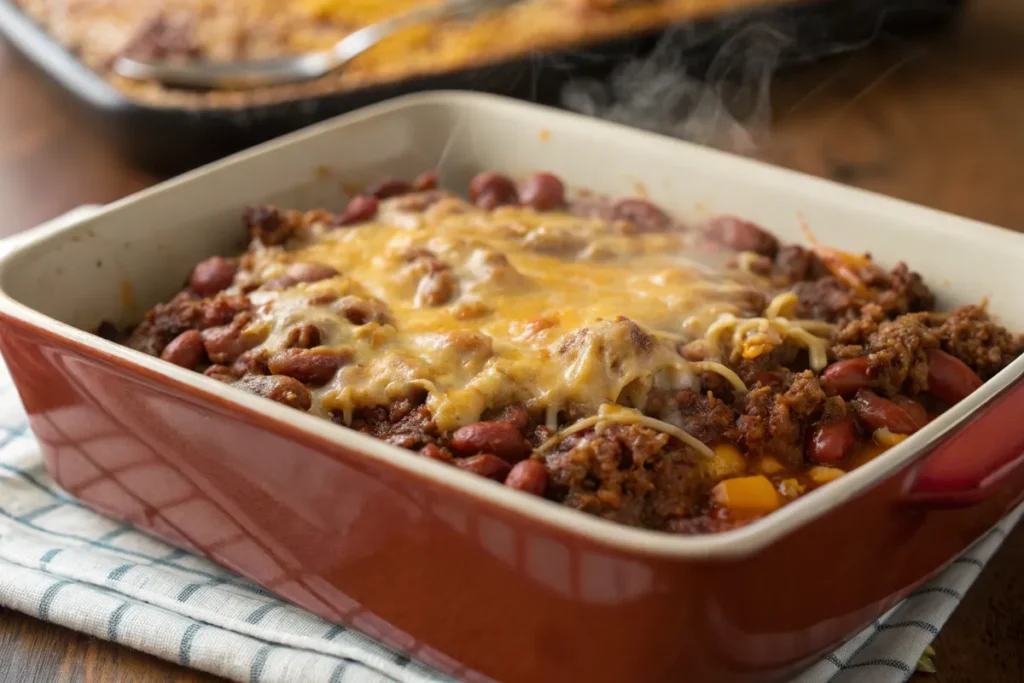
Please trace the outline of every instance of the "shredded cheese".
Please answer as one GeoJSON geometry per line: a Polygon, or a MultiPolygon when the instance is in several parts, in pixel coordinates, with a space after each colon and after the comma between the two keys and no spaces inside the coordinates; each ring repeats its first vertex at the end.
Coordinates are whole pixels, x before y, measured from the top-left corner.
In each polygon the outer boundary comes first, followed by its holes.
{"type": "Polygon", "coordinates": [[[658,419],[647,416],[635,410],[612,404],[603,404],[599,410],[598,414],[582,419],[567,427],[547,440],[537,448],[537,453],[546,453],[568,436],[595,426],[599,431],[604,423],[627,424],[639,424],[674,437],[683,442],[697,452],[709,459],[714,458],[714,452],[705,444],[680,428],[658,419]]]}

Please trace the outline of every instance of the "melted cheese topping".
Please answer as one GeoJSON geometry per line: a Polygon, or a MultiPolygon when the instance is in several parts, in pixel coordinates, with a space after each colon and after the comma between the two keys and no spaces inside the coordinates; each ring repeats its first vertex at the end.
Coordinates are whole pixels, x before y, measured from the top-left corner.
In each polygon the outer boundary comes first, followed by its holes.
{"type": "MultiPolygon", "coordinates": [[[[281,277],[292,263],[329,263],[340,275],[275,291],[256,290],[248,295],[258,309],[253,328],[266,338],[261,347],[271,352],[282,348],[291,329],[299,324],[316,324],[324,346],[345,347],[353,358],[324,387],[315,390],[313,413],[340,413],[348,422],[360,407],[387,404],[414,391],[427,391],[427,405],[442,431],[477,422],[487,410],[523,402],[553,428],[573,417],[596,415],[604,404],[618,404],[646,412],[652,394],[700,389],[699,372],[719,372],[741,391],[746,389],[734,372],[715,362],[688,363],[678,352],[679,345],[731,327],[741,347],[746,341],[738,324],[763,305],[766,283],[753,274],[724,265],[728,255],[705,244],[697,231],[678,230],[639,234],[627,223],[506,206],[487,213],[449,195],[421,211],[402,209],[415,204],[416,194],[383,202],[376,221],[347,229],[307,224],[287,246],[267,248],[255,242],[246,260],[260,281],[281,277]],[[346,319],[345,310],[354,303],[387,313],[371,321],[346,319]]],[[[794,332],[803,330],[773,318],[770,329],[814,347],[794,332]]],[[[758,329],[762,318],[748,321],[758,329]]]]}

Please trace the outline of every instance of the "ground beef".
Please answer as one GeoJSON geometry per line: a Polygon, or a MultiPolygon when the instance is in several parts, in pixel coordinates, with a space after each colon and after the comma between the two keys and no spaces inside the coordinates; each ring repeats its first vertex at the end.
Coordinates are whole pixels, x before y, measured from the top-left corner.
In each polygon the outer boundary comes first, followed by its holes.
{"type": "Polygon", "coordinates": [[[984,380],[991,377],[1024,351],[1024,340],[1019,336],[1015,337],[1004,328],[992,321],[983,307],[975,305],[969,305],[955,309],[936,330],[937,335],[942,349],[960,359],[970,367],[984,380]]]}
{"type": "Polygon", "coordinates": [[[694,514],[701,498],[703,477],[693,460],[695,456],[687,449],[678,447],[667,435],[636,425],[611,425],[600,433],[589,430],[567,437],[558,450],[546,456],[546,466],[549,477],[549,494],[564,505],[625,524],[650,528],[665,528],[670,520],[694,514]]]}
{"type": "Polygon", "coordinates": [[[893,320],[876,321],[877,307],[867,310],[865,317],[851,322],[837,330],[835,338],[859,342],[851,345],[835,347],[834,354],[841,359],[867,355],[869,363],[868,375],[872,378],[872,385],[878,392],[891,397],[901,393],[913,396],[927,389],[928,361],[924,350],[937,347],[938,343],[935,333],[928,325],[929,314],[905,314],[893,320]]]}
{"type": "Polygon", "coordinates": [[[935,303],[934,295],[924,283],[921,277],[918,273],[910,271],[906,263],[901,262],[889,273],[887,287],[879,294],[877,302],[889,315],[900,315],[904,313],[928,311],[934,307],[935,303]]]}
{"type": "Polygon", "coordinates": [[[730,406],[710,392],[703,394],[688,390],[677,393],[676,402],[682,417],[681,428],[702,441],[709,444],[732,439],[735,435],[736,413],[730,406]]]}
{"type": "Polygon", "coordinates": [[[768,385],[750,391],[743,400],[743,413],[737,421],[741,442],[749,453],[760,456],[771,456],[792,467],[799,467],[803,462],[804,446],[807,426],[821,414],[826,397],[818,381],[810,371],[792,375],[784,392],[778,392],[768,385]]]}
{"type": "Polygon", "coordinates": [[[144,321],[135,328],[126,343],[129,347],[151,355],[159,356],[168,343],[180,334],[191,329],[201,330],[228,324],[240,313],[249,309],[250,303],[246,297],[221,293],[211,298],[205,299],[198,298],[187,291],[182,291],[166,304],[158,304],[148,312],[144,321]]]}
{"type": "Polygon", "coordinates": [[[834,322],[855,317],[862,302],[842,283],[831,275],[812,281],[804,281],[795,283],[792,288],[793,293],[799,298],[795,314],[800,318],[817,319],[834,322]]]}
{"type": "Polygon", "coordinates": [[[828,273],[821,261],[813,252],[798,245],[786,245],[779,250],[774,261],[774,276],[786,285],[806,281],[813,281],[826,277],[828,273]]]}
{"type": "MultiPolygon", "coordinates": [[[[793,282],[792,290],[798,297],[797,313],[799,317],[820,319],[835,322],[843,322],[859,318],[863,307],[876,304],[884,315],[891,317],[910,312],[929,311],[934,305],[934,297],[917,273],[911,272],[902,261],[889,274],[875,268],[863,268],[858,275],[867,288],[867,293],[853,291],[850,286],[831,275],[793,282]]],[[[806,257],[792,256],[792,263],[788,264],[792,276],[810,275],[818,270],[814,261],[806,261],[806,257]]]]}
{"type": "MultiPolygon", "coordinates": [[[[438,432],[429,411],[423,404],[422,397],[396,400],[390,407],[378,406],[361,410],[354,415],[350,427],[396,446],[412,450],[418,450],[437,441],[438,432]]],[[[332,419],[337,422],[341,421],[341,415],[332,415],[332,419]]]]}

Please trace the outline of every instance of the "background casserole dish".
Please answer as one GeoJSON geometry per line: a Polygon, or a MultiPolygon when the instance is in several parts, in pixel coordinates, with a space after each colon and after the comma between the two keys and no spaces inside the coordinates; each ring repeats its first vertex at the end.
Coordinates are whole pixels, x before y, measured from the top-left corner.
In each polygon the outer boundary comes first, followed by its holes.
{"type": "Polygon", "coordinates": [[[93,506],[212,557],[324,617],[352,624],[450,674],[503,680],[662,680],[685,673],[688,680],[769,680],[791,671],[865,625],[950,560],[1022,498],[1024,434],[1014,423],[1023,399],[1021,358],[939,419],[876,460],[758,523],[712,537],[682,538],[616,527],[419,459],[394,457],[388,445],[235,391],[212,389],[204,378],[122,349],[69,326],[92,327],[101,317],[126,322],[177,289],[193,263],[214,252],[230,252],[243,206],[264,200],[299,207],[341,203],[339,185],[440,167],[444,181],[461,186],[477,170],[498,168],[516,177],[546,167],[576,185],[622,196],[641,181],[655,201],[683,216],[727,212],[755,219],[784,239],[799,241],[802,219],[824,243],[851,250],[870,250],[883,265],[906,257],[933,284],[944,306],[990,297],[990,307],[1010,328],[1024,327],[1024,307],[1011,290],[1024,242],[1018,235],[641,132],[487,96],[441,93],[396,100],[294,135],[119,202],[83,223],[26,243],[0,263],[4,331],[1,344],[55,477],[64,487],[93,506]]]}

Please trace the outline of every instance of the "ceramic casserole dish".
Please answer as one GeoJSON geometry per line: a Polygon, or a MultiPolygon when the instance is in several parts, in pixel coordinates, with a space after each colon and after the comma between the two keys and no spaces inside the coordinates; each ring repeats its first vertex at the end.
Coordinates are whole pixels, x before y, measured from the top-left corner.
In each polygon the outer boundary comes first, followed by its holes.
{"type": "Polygon", "coordinates": [[[117,202],[75,225],[28,238],[0,261],[0,343],[53,476],[68,492],[105,513],[207,556],[326,619],[349,625],[458,679],[506,681],[767,681],[783,679],[867,625],[941,568],[1024,498],[1023,358],[1017,359],[973,394],[886,453],[759,521],[718,535],[681,536],[621,526],[520,493],[158,360],[83,332],[104,319],[127,324],[180,288],[192,265],[208,255],[241,250],[237,219],[246,205],[269,202],[296,208],[337,207],[346,199],[340,188],[438,168],[443,184],[461,188],[476,171],[496,169],[518,178],[541,168],[556,173],[571,185],[622,197],[642,185],[652,200],[683,217],[727,211],[756,221],[788,241],[800,241],[806,224],[823,244],[872,255],[885,266],[906,258],[936,288],[942,308],[988,298],[990,311],[1011,329],[1024,329],[1024,303],[1015,291],[1024,254],[1022,235],[629,128],[487,95],[437,92],[392,100],[281,138],[117,202]]]}

